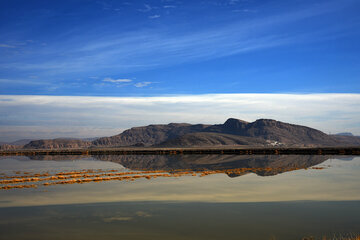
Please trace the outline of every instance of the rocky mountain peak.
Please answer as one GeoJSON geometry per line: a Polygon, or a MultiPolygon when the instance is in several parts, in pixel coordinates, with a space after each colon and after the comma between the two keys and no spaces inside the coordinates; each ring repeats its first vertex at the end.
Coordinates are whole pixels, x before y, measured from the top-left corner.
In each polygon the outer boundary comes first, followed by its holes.
{"type": "Polygon", "coordinates": [[[253,125],[260,126],[272,126],[281,125],[282,123],[282,122],[271,119],[257,119],[253,124],[253,125]]]}
{"type": "Polygon", "coordinates": [[[248,123],[248,122],[241,120],[233,118],[229,118],[222,126],[225,131],[228,132],[238,133],[240,131],[245,128],[248,123]]]}

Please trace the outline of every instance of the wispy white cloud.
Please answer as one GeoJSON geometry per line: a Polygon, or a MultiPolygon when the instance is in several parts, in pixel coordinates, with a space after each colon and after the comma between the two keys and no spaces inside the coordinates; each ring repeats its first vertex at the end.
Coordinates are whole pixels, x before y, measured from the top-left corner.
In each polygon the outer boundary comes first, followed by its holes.
{"type": "Polygon", "coordinates": [[[229,116],[249,121],[253,121],[260,118],[269,118],[296,124],[304,125],[319,129],[327,133],[350,132],[360,136],[360,94],[209,94],[203,95],[165,96],[151,97],[90,97],[68,96],[38,96],[0,95],[0,141],[11,139],[29,138],[33,136],[37,138],[66,137],[86,137],[114,135],[125,129],[132,127],[158,123],[181,122],[214,124],[224,122],[229,116]]]}
{"type": "Polygon", "coordinates": [[[144,8],[140,9],[138,9],[138,11],[143,12],[148,12],[152,10],[154,8],[152,7],[148,4],[144,4],[144,8]]]}
{"type": "Polygon", "coordinates": [[[154,19],[162,17],[159,15],[153,15],[148,17],[151,19],[154,19]]]}
{"type": "Polygon", "coordinates": [[[246,9],[236,9],[232,10],[232,12],[237,13],[256,13],[257,11],[256,10],[246,9]]]}
{"type": "Polygon", "coordinates": [[[178,6],[172,5],[164,5],[163,8],[167,9],[171,8],[175,8],[178,6]]]}
{"type": "Polygon", "coordinates": [[[32,79],[31,80],[27,80],[11,79],[0,79],[0,84],[15,85],[20,85],[18,84],[25,85],[49,85],[50,83],[45,82],[32,79]]]}
{"type": "Polygon", "coordinates": [[[133,81],[130,79],[114,79],[107,77],[109,78],[105,78],[104,77],[103,82],[120,83],[128,83],[133,81]]]}
{"type": "Polygon", "coordinates": [[[16,48],[16,46],[5,44],[0,44],[0,47],[5,48],[16,48]]]}
{"type": "Polygon", "coordinates": [[[103,10],[108,10],[112,9],[112,4],[107,3],[109,2],[101,1],[96,1],[96,3],[101,5],[103,10]]]}
{"type": "Polygon", "coordinates": [[[238,0],[229,0],[229,4],[232,5],[236,4],[240,1],[238,0]]]}
{"type": "Polygon", "coordinates": [[[134,86],[140,88],[145,87],[153,83],[151,82],[141,82],[134,84],[134,86]]]}

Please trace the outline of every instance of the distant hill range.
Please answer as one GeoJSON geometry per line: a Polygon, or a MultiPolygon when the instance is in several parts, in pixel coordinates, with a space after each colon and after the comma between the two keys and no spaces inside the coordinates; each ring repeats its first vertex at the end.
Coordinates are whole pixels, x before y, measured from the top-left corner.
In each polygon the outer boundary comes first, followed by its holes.
{"type": "Polygon", "coordinates": [[[12,142],[0,142],[0,150],[11,150],[20,149],[25,145],[34,140],[32,139],[23,139],[12,142]]]}
{"type": "Polygon", "coordinates": [[[352,133],[348,132],[341,132],[343,133],[338,133],[334,135],[347,136],[354,136],[352,133]]]}
{"type": "Polygon", "coordinates": [[[360,137],[353,136],[348,134],[334,135],[329,135],[315,129],[309,127],[286,123],[269,119],[260,119],[253,122],[248,122],[237,119],[230,118],[223,124],[209,125],[201,124],[173,123],[165,125],[153,125],[131,128],[115,136],[98,138],[92,141],[88,141],[76,139],[62,139],[40,140],[31,141],[22,147],[26,149],[47,149],[70,148],[87,148],[91,147],[96,148],[123,147],[164,147],[168,148],[173,147],[238,147],[242,146],[247,147],[307,147],[330,146],[360,146],[360,137]]]}

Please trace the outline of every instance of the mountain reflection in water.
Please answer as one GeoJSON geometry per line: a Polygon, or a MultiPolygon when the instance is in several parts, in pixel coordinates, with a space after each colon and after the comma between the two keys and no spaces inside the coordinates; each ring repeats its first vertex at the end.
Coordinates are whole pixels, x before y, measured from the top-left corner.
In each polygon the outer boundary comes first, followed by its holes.
{"type": "MultiPolygon", "coordinates": [[[[245,175],[249,173],[254,173],[260,176],[270,176],[285,172],[308,168],[321,163],[329,158],[325,156],[306,156],[302,155],[284,156],[275,156],[271,155],[265,156],[258,155],[252,156],[222,155],[178,155],[174,156],[144,155],[100,155],[93,158],[103,161],[108,161],[121,164],[124,167],[134,171],[92,169],[77,171],[78,170],[47,173],[49,172],[42,173],[18,172],[14,175],[0,177],[0,190],[4,190],[24,188],[36,188],[40,186],[46,186],[64,184],[80,184],[93,182],[110,181],[134,181],[141,178],[152,179],[160,177],[203,176],[222,173],[226,174],[230,177],[236,177],[245,175]]],[[[64,159],[64,156],[33,156],[29,159],[36,160],[57,160],[64,159]]],[[[75,158],[77,156],[68,156],[67,159],[75,158]]]]}
{"type": "Polygon", "coordinates": [[[11,156],[0,158],[0,195],[0,206],[24,206],[48,204],[64,204],[123,201],[183,201],[220,202],[255,202],[311,200],[323,201],[334,200],[360,200],[360,192],[358,188],[360,161],[359,156],[351,160],[348,156],[343,159],[339,156],[274,155],[268,156],[250,155],[158,155],[154,156],[146,155],[103,155],[101,156],[34,156],[30,158],[22,156],[11,156]]]}
{"type": "MultiPolygon", "coordinates": [[[[230,177],[236,177],[245,175],[249,173],[254,173],[260,176],[270,176],[285,172],[308,168],[321,163],[329,158],[325,156],[306,156],[302,155],[284,156],[262,156],[258,155],[250,156],[226,155],[178,155],[174,156],[144,155],[102,155],[93,157],[97,160],[115,162],[131,170],[129,171],[110,169],[105,170],[99,169],[95,169],[50,172],[43,172],[39,173],[18,171],[15,175],[5,175],[0,177],[0,189],[4,190],[24,188],[36,188],[40,186],[46,186],[64,184],[80,184],[93,182],[110,181],[134,181],[141,178],[152,179],[160,177],[203,176],[222,173],[226,174],[230,177]]],[[[59,160],[64,159],[64,156],[33,156],[29,159],[36,160],[59,160]]],[[[67,160],[75,159],[79,156],[66,156],[67,160]]],[[[318,167],[314,169],[321,169],[324,167],[318,167]]]]}
{"type": "MultiPolygon", "coordinates": [[[[293,170],[309,168],[325,161],[330,158],[329,156],[315,155],[249,155],[174,155],[170,156],[158,155],[101,155],[97,156],[94,156],[96,159],[118,163],[127,168],[134,170],[162,170],[169,171],[183,169],[187,169],[196,171],[207,170],[218,170],[245,169],[247,174],[251,172],[261,176],[269,176],[293,170]]],[[[228,175],[234,177],[238,175],[228,175]]]]}

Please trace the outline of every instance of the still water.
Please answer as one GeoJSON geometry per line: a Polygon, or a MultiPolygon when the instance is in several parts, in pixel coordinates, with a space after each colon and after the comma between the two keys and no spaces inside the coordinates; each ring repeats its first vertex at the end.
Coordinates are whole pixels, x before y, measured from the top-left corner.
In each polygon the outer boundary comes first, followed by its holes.
{"type": "Polygon", "coordinates": [[[360,233],[360,157],[320,156],[279,156],[195,155],[124,155],[120,156],[106,155],[101,156],[62,156],[0,157],[0,239],[223,239],[301,239],[310,235],[318,238],[360,233]]]}

